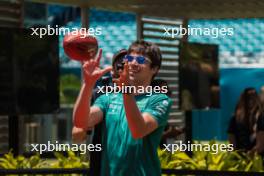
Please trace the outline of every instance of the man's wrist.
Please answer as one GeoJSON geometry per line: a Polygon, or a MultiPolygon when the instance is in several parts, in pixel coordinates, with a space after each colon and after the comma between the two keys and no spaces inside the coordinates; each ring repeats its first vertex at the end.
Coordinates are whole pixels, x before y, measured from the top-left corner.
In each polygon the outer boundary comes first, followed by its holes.
{"type": "Polygon", "coordinates": [[[82,86],[81,91],[83,92],[84,96],[90,96],[91,99],[92,96],[93,88],[94,88],[93,84],[91,84],[83,83],[82,86]]]}
{"type": "MultiPolygon", "coordinates": [[[[134,92],[132,91],[130,90],[132,89],[126,89],[129,91],[126,91],[122,94],[130,96],[134,96],[134,92]]],[[[125,87],[131,87],[131,84],[130,83],[126,83],[125,87]]]]}
{"type": "Polygon", "coordinates": [[[123,92],[122,94],[125,96],[134,96],[134,93],[132,92],[123,92]]]}
{"type": "Polygon", "coordinates": [[[97,83],[93,81],[83,80],[83,85],[87,87],[92,87],[93,88],[96,84],[97,83]]]}
{"type": "Polygon", "coordinates": [[[131,92],[127,93],[122,93],[125,95],[130,96],[134,96],[134,93],[129,93],[131,92]]]}

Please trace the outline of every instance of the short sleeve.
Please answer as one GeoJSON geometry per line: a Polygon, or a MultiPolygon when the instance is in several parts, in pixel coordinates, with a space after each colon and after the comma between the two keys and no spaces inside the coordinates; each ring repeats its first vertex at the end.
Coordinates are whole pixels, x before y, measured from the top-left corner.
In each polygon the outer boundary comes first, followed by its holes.
{"type": "Polygon", "coordinates": [[[143,112],[151,114],[158,123],[159,126],[165,126],[167,123],[168,118],[172,103],[171,99],[169,98],[164,94],[155,94],[154,96],[149,99],[149,103],[148,103],[146,108],[143,112]]]}
{"type": "Polygon", "coordinates": [[[264,114],[263,114],[260,116],[259,117],[257,121],[257,131],[264,131],[264,114]]]}
{"type": "Polygon", "coordinates": [[[93,105],[94,106],[98,107],[102,110],[105,115],[108,108],[109,102],[109,96],[105,94],[100,96],[95,100],[95,101],[93,105]]]}
{"type": "Polygon", "coordinates": [[[234,134],[236,130],[235,127],[236,129],[236,121],[235,116],[231,116],[233,117],[230,119],[229,125],[227,131],[227,133],[232,134],[234,134]]]}

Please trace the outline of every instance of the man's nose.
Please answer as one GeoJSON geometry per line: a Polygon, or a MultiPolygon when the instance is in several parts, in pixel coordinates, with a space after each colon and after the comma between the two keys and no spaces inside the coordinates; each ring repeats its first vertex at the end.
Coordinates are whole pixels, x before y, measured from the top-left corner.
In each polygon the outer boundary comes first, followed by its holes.
{"type": "Polygon", "coordinates": [[[138,63],[135,58],[130,62],[132,65],[138,65],[138,63]]]}

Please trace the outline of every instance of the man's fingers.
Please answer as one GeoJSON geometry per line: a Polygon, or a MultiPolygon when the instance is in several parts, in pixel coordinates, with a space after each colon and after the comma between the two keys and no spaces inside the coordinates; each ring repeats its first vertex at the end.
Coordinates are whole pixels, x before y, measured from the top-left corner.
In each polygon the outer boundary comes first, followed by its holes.
{"type": "Polygon", "coordinates": [[[128,62],[126,59],[124,66],[124,73],[127,74],[129,73],[129,69],[128,62]]]}
{"type": "Polygon", "coordinates": [[[120,76],[123,72],[123,70],[121,69],[120,70],[119,68],[118,73],[120,76]]]}
{"type": "Polygon", "coordinates": [[[122,86],[122,81],[118,78],[116,79],[112,79],[113,83],[114,83],[118,86],[122,86]]]}
{"type": "Polygon", "coordinates": [[[119,85],[120,81],[118,78],[113,79],[111,80],[118,85],[119,85]]]}
{"type": "Polygon", "coordinates": [[[88,66],[91,62],[89,61],[85,61],[83,62],[82,63],[84,68],[87,68],[88,66]]]}
{"type": "Polygon", "coordinates": [[[128,62],[129,61],[125,60],[124,68],[128,69],[128,62]]]}
{"type": "Polygon", "coordinates": [[[96,60],[96,66],[99,66],[101,57],[102,57],[102,49],[100,47],[98,56],[96,60]]]}
{"type": "Polygon", "coordinates": [[[85,62],[83,66],[84,70],[89,71],[87,70],[91,71],[95,69],[96,65],[95,61],[91,61],[93,60],[85,62]]]}
{"type": "Polygon", "coordinates": [[[106,73],[111,71],[112,69],[112,67],[110,65],[109,67],[105,67],[107,68],[101,70],[101,74],[104,75],[106,73]]]}

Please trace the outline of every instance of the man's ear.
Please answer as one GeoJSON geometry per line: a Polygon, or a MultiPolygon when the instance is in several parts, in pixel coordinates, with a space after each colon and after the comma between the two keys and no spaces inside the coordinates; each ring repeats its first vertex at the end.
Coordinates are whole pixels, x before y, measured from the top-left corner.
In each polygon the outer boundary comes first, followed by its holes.
{"type": "Polygon", "coordinates": [[[151,68],[151,70],[154,76],[155,75],[158,73],[159,69],[156,65],[155,67],[151,68]]]}

